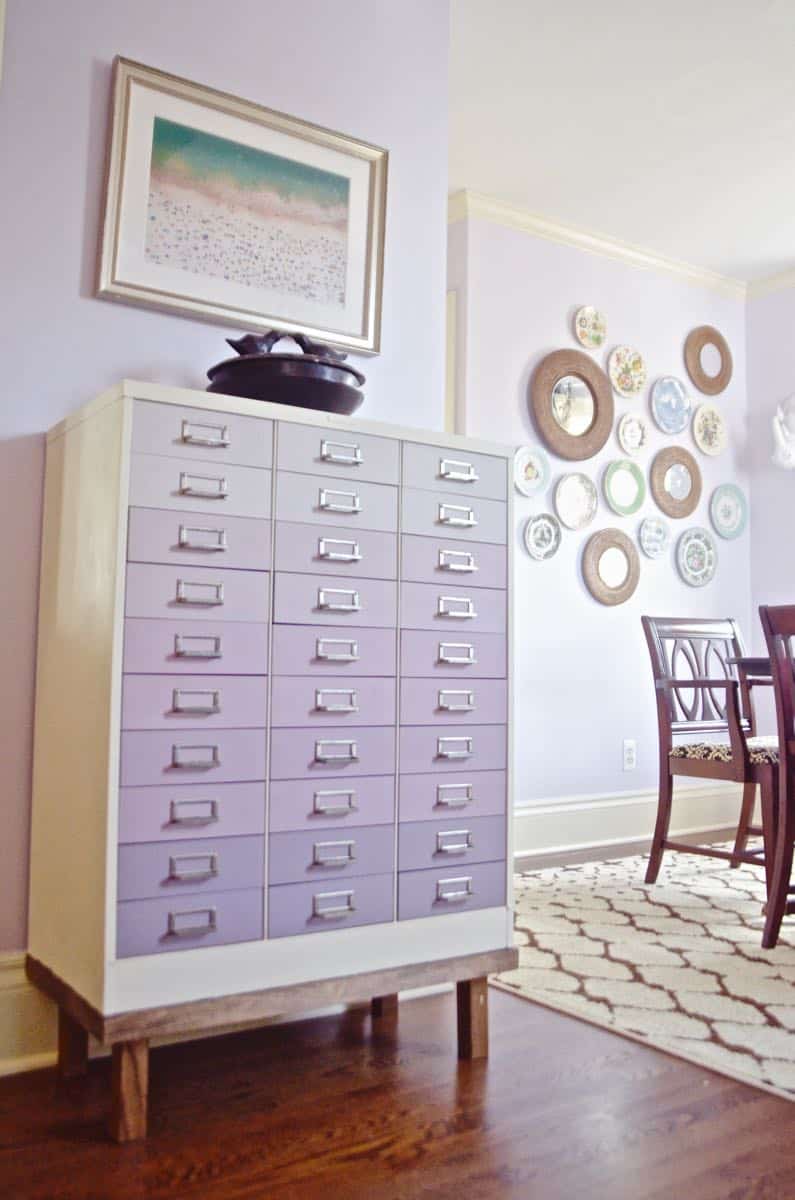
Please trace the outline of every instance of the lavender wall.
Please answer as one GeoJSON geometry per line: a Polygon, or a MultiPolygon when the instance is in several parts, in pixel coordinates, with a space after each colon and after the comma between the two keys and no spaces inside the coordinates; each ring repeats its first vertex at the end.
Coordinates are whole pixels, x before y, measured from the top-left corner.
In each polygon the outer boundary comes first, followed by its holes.
{"type": "Polygon", "coordinates": [[[382,355],[362,362],[368,378],[365,415],[427,427],[441,426],[443,397],[445,239],[446,235],[448,6],[445,0],[335,0],[297,0],[287,7],[275,0],[139,0],[129,4],[102,0],[9,0],[0,102],[3,186],[0,190],[0,328],[3,332],[3,386],[0,404],[0,551],[3,617],[0,627],[0,796],[3,850],[0,877],[0,949],[24,947],[38,545],[43,461],[43,432],[70,410],[123,376],[203,388],[205,367],[223,356],[225,329],[92,298],[101,201],[111,65],[117,53],[385,146],[390,151],[382,355]]]}

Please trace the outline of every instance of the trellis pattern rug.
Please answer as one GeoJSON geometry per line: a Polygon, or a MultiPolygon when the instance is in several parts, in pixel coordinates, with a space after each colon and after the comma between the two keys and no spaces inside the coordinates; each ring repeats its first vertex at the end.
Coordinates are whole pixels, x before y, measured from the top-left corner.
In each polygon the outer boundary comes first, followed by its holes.
{"type": "Polygon", "coordinates": [[[667,851],[656,885],[645,886],[646,855],[526,873],[516,877],[516,940],[519,947],[519,967],[492,980],[495,986],[795,1100],[795,918],[785,919],[778,947],[767,952],[760,947],[765,889],[760,867],[744,866],[731,870],[725,862],[667,851]]]}

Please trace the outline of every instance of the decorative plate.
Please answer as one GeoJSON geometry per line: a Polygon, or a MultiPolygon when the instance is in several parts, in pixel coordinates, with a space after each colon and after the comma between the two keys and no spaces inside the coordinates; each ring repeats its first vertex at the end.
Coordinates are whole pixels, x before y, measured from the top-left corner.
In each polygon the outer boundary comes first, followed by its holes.
{"type": "Polygon", "coordinates": [[[684,431],[690,420],[692,403],[690,397],[681,381],[671,376],[665,376],[655,381],[651,393],[651,411],[656,424],[666,434],[674,435],[684,431]]]}
{"type": "Polygon", "coordinates": [[[659,518],[652,517],[642,520],[639,530],[639,541],[641,548],[646,556],[652,559],[658,558],[665,553],[670,542],[670,529],[667,523],[659,518]]]}
{"type": "Polygon", "coordinates": [[[580,308],[575,315],[574,324],[575,335],[580,343],[587,348],[595,350],[604,344],[606,337],[606,318],[598,309],[589,305],[580,308]]]}
{"type": "Polygon", "coordinates": [[[618,515],[629,516],[637,512],[644,502],[646,494],[646,485],[644,476],[636,464],[629,459],[613,461],[608,467],[604,479],[604,491],[608,504],[618,515]]]}
{"type": "Polygon", "coordinates": [[[560,477],[555,490],[555,506],[558,517],[562,524],[573,530],[583,529],[594,519],[598,505],[597,489],[591,479],[581,473],[572,473],[560,477]]]}
{"type": "Polygon", "coordinates": [[[634,455],[644,448],[648,439],[648,430],[645,420],[638,414],[628,412],[623,415],[619,422],[617,430],[618,441],[623,451],[627,454],[634,455]]]}
{"type": "Polygon", "coordinates": [[[696,409],[693,419],[693,436],[697,446],[704,453],[711,456],[718,455],[725,450],[728,438],[724,420],[720,411],[714,406],[707,404],[702,404],[696,409]]]}
{"type": "Polygon", "coordinates": [[[710,517],[716,532],[725,539],[735,539],[743,533],[746,527],[748,512],[747,502],[744,494],[735,484],[723,484],[716,488],[710,500],[710,517]]]}
{"type": "Polygon", "coordinates": [[[717,550],[711,534],[706,528],[694,527],[687,530],[681,535],[677,544],[676,555],[677,568],[683,581],[694,587],[700,587],[709,583],[714,577],[717,566],[717,550]]]}
{"type": "Polygon", "coordinates": [[[537,561],[542,561],[553,556],[559,548],[562,534],[560,525],[556,517],[549,513],[542,513],[529,518],[524,527],[523,536],[526,549],[531,558],[537,561]]]}
{"type": "Polygon", "coordinates": [[[517,491],[526,496],[530,496],[546,487],[549,481],[550,470],[549,461],[545,453],[538,447],[524,446],[517,449],[514,458],[514,483],[517,491]]]}
{"type": "Polygon", "coordinates": [[[609,357],[608,364],[609,375],[614,388],[622,396],[626,398],[633,398],[640,394],[645,384],[647,375],[646,365],[642,356],[638,351],[631,347],[623,345],[614,348],[609,357]]]}

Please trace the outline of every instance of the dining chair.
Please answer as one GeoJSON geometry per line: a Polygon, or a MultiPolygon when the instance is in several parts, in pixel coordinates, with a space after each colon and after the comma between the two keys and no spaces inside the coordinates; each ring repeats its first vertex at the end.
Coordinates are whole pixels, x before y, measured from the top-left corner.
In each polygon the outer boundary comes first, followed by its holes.
{"type": "Polygon", "coordinates": [[[795,635],[795,606],[760,606],[759,613],[768,648],[775,699],[779,745],[781,749],[778,773],[779,781],[779,795],[778,816],[762,942],[763,948],[770,949],[776,945],[783,917],[795,910],[795,900],[790,898],[793,891],[791,880],[795,834],[795,652],[792,645],[795,635]]]}
{"type": "Polygon", "coordinates": [[[757,737],[751,680],[734,662],[746,655],[741,635],[734,619],[668,618],[642,616],[642,623],[651,659],[658,719],[659,749],[659,792],[656,822],[645,882],[656,882],[664,851],[670,849],[728,860],[733,867],[745,862],[764,866],[769,880],[772,856],[747,847],[749,836],[761,834],[770,849],[775,825],[778,753],[776,737],[757,737]],[[743,783],[743,797],[734,845],[731,851],[710,845],[695,845],[670,839],[668,835],[672,807],[674,778],[684,776],[743,783]],[[762,828],[752,824],[757,784],[761,794],[762,828]]]}

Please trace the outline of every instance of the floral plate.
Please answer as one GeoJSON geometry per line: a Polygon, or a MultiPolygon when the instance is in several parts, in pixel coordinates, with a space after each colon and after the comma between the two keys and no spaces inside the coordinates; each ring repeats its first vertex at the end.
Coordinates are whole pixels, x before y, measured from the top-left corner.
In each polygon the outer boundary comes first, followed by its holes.
{"type": "Polygon", "coordinates": [[[581,473],[571,473],[562,476],[556,485],[555,494],[555,506],[558,517],[562,524],[573,530],[581,529],[590,524],[596,513],[598,505],[598,495],[596,487],[589,477],[581,473]]]}
{"type": "Polygon", "coordinates": [[[706,585],[714,578],[717,566],[717,550],[711,534],[706,528],[692,527],[681,535],[677,544],[676,555],[677,567],[681,577],[689,586],[698,587],[706,585]]]}
{"type": "Polygon", "coordinates": [[[644,448],[648,439],[648,431],[646,423],[642,416],[631,411],[623,415],[619,422],[617,430],[618,441],[624,453],[634,455],[644,448]]]}
{"type": "Polygon", "coordinates": [[[522,446],[517,449],[514,458],[514,483],[518,492],[525,496],[530,496],[546,487],[549,480],[550,470],[549,461],[545,453],[540,448],[531,446],[522,446]]]}
{"type": "Polygon", "coordinates": [[[650,517],[643,520],[640,525],[638,537],[641,548],[646,556],[652,559],[659,558],[666,550],[670,542],[670,529],[667,523],[660,518],[650,517]]]}
{"type": "Polygon", "coordinates": [[[716,488],[710,500],[710,516],[713,526],[718,534],[725,539],[735,539],[743,533],[747,525],[748,509],[745,494],[735,484],[723,484],[716,488]]]}
{"type": "Polygon", "coordinates": [[[696,409],[693,419],[693,436],[697,446],[704,453],[711,456],[718,455],[725,450],[728,438],[724,419],[719,409],[712,405],[702,404],[696,409]]]}
{"type": "Polygon", "coordinates": [[[574,329],[576,337],[583,346],[590,349],[597,349],[605,343],[607,329],[605,316],[596,308],[590,305],[581,307],[574,316],[574,329]]]}
{"type": "Polygon", "coordinates": [[[614,348],[609,357],[608,364],[609,375],[614,388],[622,396],[626,398],[633,398],[639,395],[645,385],[647,374],[646,366],[642,355],[632,347],[624,345],[614,348]]]}
{"type": "Polygon", "coordinates": [[[560,546],[562,533],[560,525],[556,517],[549,513],[542,513],[529,518],[524,527],[523,536],[525,546],[530,557],[537,561],[542,561],[551,557],[556,553],[560,546]]]}
{"type": "Polygon", "coordinates": [[[666,376],[655,381],[651,393],[651,411],[656,424],[666,434],[674,435],[682,432],[687,427],[691,413],[691,399],[681,381],[674,377],[666,376]]]}

